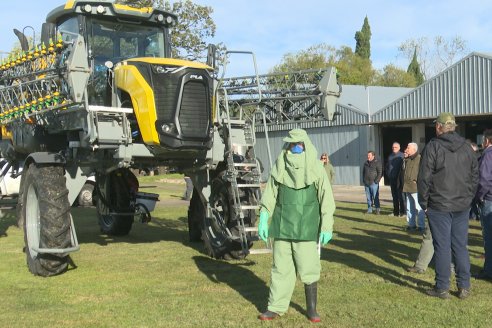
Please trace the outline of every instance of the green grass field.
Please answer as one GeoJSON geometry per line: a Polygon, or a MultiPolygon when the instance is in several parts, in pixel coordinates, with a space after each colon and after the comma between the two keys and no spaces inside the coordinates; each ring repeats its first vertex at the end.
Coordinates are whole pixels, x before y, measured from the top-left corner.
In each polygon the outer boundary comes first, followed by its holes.
{"type": "MultiPolygon", "coordinates": [[[[22,231],[15,226],[16,219],[13,211],[3,210],[0,219],[0,322],[2,327],[249,327],[257,326],[276,327],[312,327],[304,312],[305,305],[303,285],[298,281],[288,314],[272,322],[259,322],[257,315],[266,309],[271,255],[252,255],[245,260],[229,262],[214,260],[204,255],[201,244],[188,242],[186,218],[187,214],[187,203],[180,200],[185,184],[170,183],[158,177],[141,179],[142,191],[159,193],[161,201],[153,214],[153,220],[148,226],[136,222],[129,236],[117,238],[100,235],[94,208],[73,208],[73,214],[81,250],[71,256],[78,268],[72,268],[63,275],[47,278],[36,277],[28,272],[25,262],[22,231]]],[[[492,318],[490,314],[492,283],[472,280],[472,296],[464,301],[454,297],[449,300],[434,299],[425,295],[424,290],[432,286],[435,272],[431,268],[423,275],[407,273],[404,268],[412,264],[418,252],[421,236],[403,232],[404,220],[386,216],[364,215],[364,204],[337,203],[334,239],[322,251],[322,275],[319,285],[318,309],[322,319],[321,327],[492,327],[492,318]]],[[[484,262],[477,257],[483,252],[480,225],[474,220],[470,226],[470,253],[473,271],[478,271],[484,262]]],[[[390,213],[386,207],[384,214],[390,213]]],[[[455,290],[454,279],[451,286],[455,290]]]]}

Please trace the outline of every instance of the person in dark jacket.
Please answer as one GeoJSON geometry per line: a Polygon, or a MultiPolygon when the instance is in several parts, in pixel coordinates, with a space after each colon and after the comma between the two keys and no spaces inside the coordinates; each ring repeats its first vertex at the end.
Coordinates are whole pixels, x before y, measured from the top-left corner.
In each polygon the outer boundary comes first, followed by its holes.
{"type": "Polygon", "coordinates": [[[401,146],[398,142],[394,142],[392,146],[392,152],[389,156],[386,168],[386,173],[390,183],[390,185],[393,203],[393,213],[389,216],[402,216],[406,215],[405,210],[405,198],[403,192],[402,193],[403,184],[401,180],[401,175],[400,173],[403,165],[404,155],[400,150],[401,146]]]}
{"type": "Polygon", "coordinates": [[[382,165],[380,161],[376,159],[374,150],[367,153],[367,161],[364,163],[362,175],[365,188],[368,209],[367,214],[373,213],[372,204],[374,204],[376,214],[379,215],[380,213],[379,188],[379,182],[382,177],[382,165]]]}
{"type": "Polygon", "coordinates": [[[480,205],[481,213],[482,230],[485,254],[485,259],[483,269],[473,277],[480,279],[492,281],[492,129],[486,129],[483,134],[483,140],[482,144],[483,148],[483,152],[479,162],[479,181],[475,199],[476,203],[480,205]]]}
{"type": "Polygon", "coordinates": [[[449,291],[452,254],[455,264],[456,280],[459,298],[464,299],[470,295],[470,261],[467,248],[468,240],[468,225],[470,205],[475,195],[478,181],[478,166],[476,156],[467,141],[455,132],[456,124],[454,116],[450,113],[442,112],[435,121],[436,136],[426,145],[421,156],[421,160],[417,183],[418,199],[422,208],[427,214],[433,239],[435,266],[435,286],[427,291],[428,295],[445,299],[450,297],[449,291]]]}

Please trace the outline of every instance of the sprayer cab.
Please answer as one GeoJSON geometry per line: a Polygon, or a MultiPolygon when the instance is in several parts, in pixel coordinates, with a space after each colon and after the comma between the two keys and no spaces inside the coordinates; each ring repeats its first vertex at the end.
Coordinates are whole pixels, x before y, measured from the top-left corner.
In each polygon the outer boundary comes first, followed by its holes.
{"type": "MultiPolygon", "coordinates": [[[[72,77],[76,76],[78,71],[87,70],[91,73],[82,79],[74,79],[68,76],[70,86],[69,91],[75,97],[85,93],[87,99],[76,98],[95,108],[131,108],[133,112],[126,116],[130,124],[131,143],[144,143],[154,156],[169,158],[174,157],[172,150],[183,150],[192,156],[211,148],[213,83],[213,68],[203,64],[171,58],[169,30],[176,22],[176,17],[172,14],[155,8],[145,8],[139,9],[104,1],[70,1],[49,13],[43,28],[43,38],[48,42],[58,36],[64,43],[73,44],[74,49],[80,49],[77,64],[72,66],[72,77]]],[[[178,160],[184,154],[176,154],[178,160]]]]}

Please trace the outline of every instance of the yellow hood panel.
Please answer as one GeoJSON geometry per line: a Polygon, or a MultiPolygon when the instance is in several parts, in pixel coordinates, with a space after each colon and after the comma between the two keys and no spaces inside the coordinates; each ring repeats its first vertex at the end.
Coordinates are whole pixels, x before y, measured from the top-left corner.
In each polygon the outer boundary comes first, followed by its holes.
{"type": "Polygon", "coordinates": [[[137,119],[142,137],[145,144],[150,145],[160,145],[159,137],[155,128],[155,123],[157,119],[154,97],[154,93],[151,87],[135,66],[131,65],[120,65],[115,68],[115,79],[117,87],[125,91],[130,95],[134,110],[135,115],[137,119]]]}

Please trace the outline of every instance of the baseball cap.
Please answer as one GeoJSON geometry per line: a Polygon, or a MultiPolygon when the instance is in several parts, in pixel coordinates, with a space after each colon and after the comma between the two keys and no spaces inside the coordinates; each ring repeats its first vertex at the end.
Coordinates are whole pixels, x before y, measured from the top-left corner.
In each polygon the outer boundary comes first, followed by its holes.
{"type": "Polygon", "coordinates": [[[456,123],[455,118],[453,114],[449,112],[443,112],[439,114],[439,116],[432,122],[436,123],[437,122],[444,125],[448,124],[452,125],[456,125],[456,123]]]}

